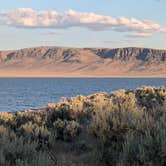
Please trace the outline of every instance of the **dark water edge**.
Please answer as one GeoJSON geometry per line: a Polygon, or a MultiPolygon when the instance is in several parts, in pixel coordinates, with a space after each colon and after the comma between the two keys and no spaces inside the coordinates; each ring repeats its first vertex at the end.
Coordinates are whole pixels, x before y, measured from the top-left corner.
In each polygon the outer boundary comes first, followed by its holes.
{"type": "Polygon", "coordinates": [[[9,112],[14,111],[19,111],[29,109],[33,109],[41,107],[46,105],[50,102],[57,102],[63,97],[69,98],[73,96],[82,95],[89,95],[93,93],[104,91],[109,93],[112,91],[120,89],[127,89],[125,90],[135,89],[142,86],[166,86],[166,78],[0,78],[0,111],[5,111],[9,112]]]}

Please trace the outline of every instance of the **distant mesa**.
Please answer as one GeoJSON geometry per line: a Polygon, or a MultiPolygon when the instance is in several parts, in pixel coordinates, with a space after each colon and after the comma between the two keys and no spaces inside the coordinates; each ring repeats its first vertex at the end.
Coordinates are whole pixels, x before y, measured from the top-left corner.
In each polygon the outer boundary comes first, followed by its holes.
{"type": "Polygon", "coordinates": [[[106,48],[78,48],[56,47],[36,47],[32,48],[28,48],[12,51],[0,51],[0,76],[3,77],[166,77],[166,50],[161,50],[145,48],[134,48],[136,47],[110,49],[106,48]]]}

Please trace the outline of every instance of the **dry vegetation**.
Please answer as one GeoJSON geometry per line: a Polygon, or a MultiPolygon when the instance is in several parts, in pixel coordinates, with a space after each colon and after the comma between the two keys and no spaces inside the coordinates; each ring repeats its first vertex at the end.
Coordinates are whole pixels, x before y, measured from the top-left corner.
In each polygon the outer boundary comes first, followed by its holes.
{"type": "Polygon", "coordinates": [[[87,97],[83,96],[80,96],[69,99],[65,99],[57,104],[49,104],[46,108],[33,111],[29,111],[10,113],[0,113],[0,165],[3,166],[98,166],[162,166],[166,165],[166,87],[161,87],[157,88],[153,87],[143,87],[132,91],[121,90],[111,93],[113,94],[101,93],[95,94],[87,97]]]}

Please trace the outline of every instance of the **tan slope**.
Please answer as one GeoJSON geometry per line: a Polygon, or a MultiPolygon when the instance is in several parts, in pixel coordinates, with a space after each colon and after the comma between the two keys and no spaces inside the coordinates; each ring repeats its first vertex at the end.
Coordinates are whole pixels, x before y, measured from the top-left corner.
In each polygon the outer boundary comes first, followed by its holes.
{"type": "Polygon", "coordinates": [[[3,77],[87,77],[137,77],[166,77],[166,50],[157,50],[140,48],[106,49],[93,49],[75,48],[53,47],[39,47],[35,48],[31,48],[14,51],[0,51],[0,76],[3,77]]]}

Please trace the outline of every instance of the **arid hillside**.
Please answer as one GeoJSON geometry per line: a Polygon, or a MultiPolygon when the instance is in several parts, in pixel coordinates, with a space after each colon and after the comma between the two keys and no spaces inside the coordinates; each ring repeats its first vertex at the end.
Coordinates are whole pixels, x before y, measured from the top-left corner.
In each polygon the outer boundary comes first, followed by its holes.
{"type": "Polygon", "coordinates": [[[24,77],[28,76],[35,77],[92,77],[90,76],[97,77],[166,77],[166,50],[159,50],[144,48],[119,48],[115,49],[97,48],[76,48],[54,47],[37,47],[35,48],[29,48],[13,51],[0,51],[0,76],[8,77],[12,76],[13,77],[17,76],[24,77]]]}
{"type": "Polygon", "coordinates": [[[28,110],[21,112],[14,112],[10,113],[0,112],[0,165],[3,166],[166,166],[166,87],[143,87],[138,89],[129,91],[121,90],[116,91],[109,94],[104,92],[98,93],[88,96],[81,96],[73,97],[70,99],[64,99],[58,103],[50,103],[46,107],[36,110],[28,110]]]}

